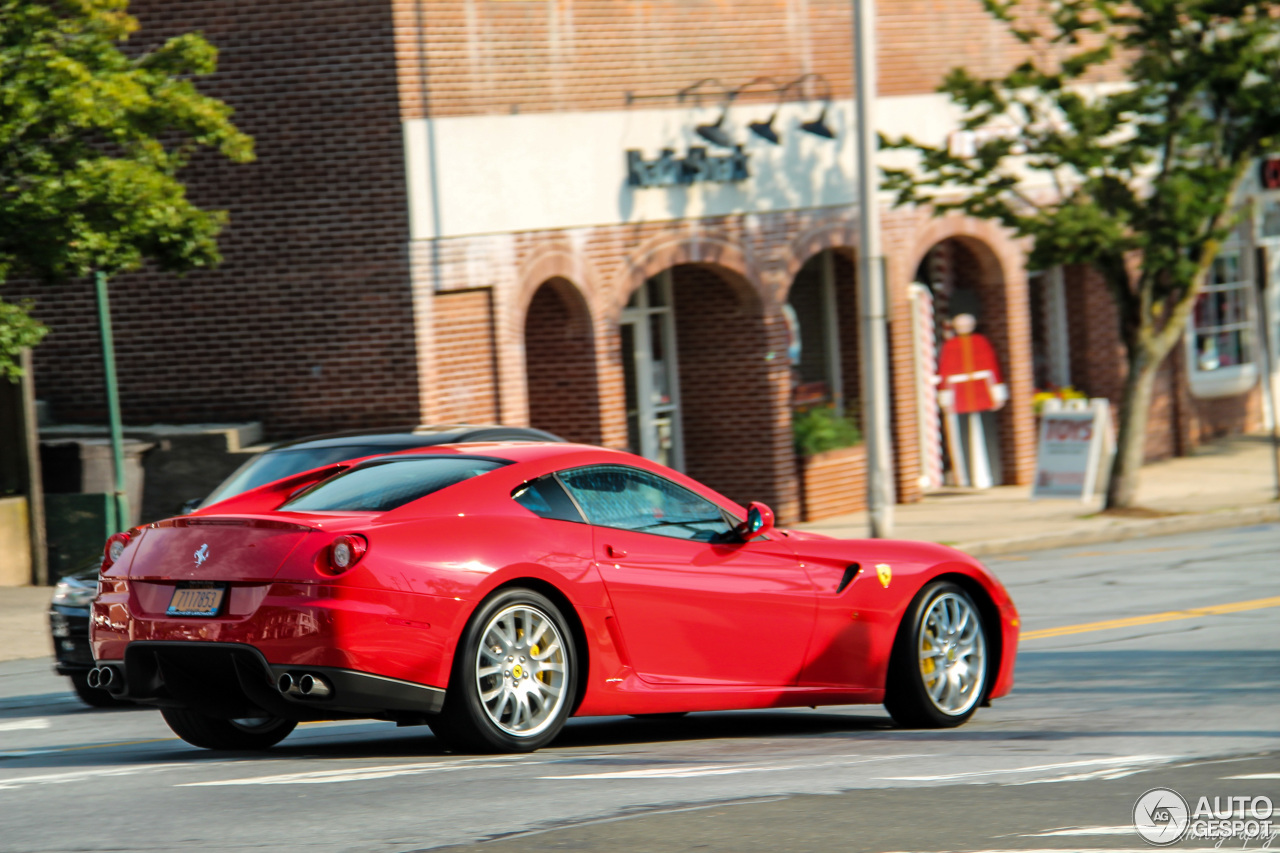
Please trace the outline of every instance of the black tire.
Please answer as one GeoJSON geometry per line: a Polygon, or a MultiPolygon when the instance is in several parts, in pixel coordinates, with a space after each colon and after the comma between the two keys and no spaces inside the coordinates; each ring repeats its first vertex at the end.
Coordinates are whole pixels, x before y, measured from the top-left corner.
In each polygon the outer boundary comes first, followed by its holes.
{"type": "Polygon", "coordinates": [[[88,706],[96,708],[108,708],[129,706],[134,704],[128,700],[117,698],[105,689],[89,687],[87,680],[88,672],[74,673],[68,676],[75,692],[81,701],[88,706]]]}
{"type": "Polygon", "coordinates": [[[298,724],[294,721],[273,717],[263,717],[260,722],[253,723],[210,717],[191,710],[174,708],[162,708],[162,714],[169,727],[183,740],[197,747],[214,750],[264,750],[284,739],[298,724]]]}
{"type": "Polygon", "coordinates": [[[548,744],[559,734],[572,709],[578,682],[577,655],[573,632],[557,605],[541,594],[526,588],[510,588],[498,591],[479,606],[466,626],[456,653],[443,711],[429,720],[429,727],[446,748],[460,752],[493,753],[531,752],[548,744]],[[498,660],[497,666],[512,666],[500,673],[482,674],[480,669],[491,669],[495,664],[481,665],[481,643],[495,620],[511,619],[510,626],[529,625],[532,617],[536,640],[543,643],[548,631],[539,620],[545,620],[558,636],[554,648],[550,644],[538,652],[520,645],[522,628],[515,628],[516,644],[497,655],[486,650],[486,660],[498,660]],[[517,706],[521,695],[525,700],[523,707],[533,714],[535,702],[539,705],[527,734],[519,732],[520,718],[514,715],[507,724],[502,722],[508,694],[517,706]],[[487,707],[482,695],[481,681],[494,690],[502,691],[489,700],[503,703],[496,710],[487,707]],[[542,700],[553,688],[557,691],[550,703],[542,700]],[[555,657],[542,660],[533,656],[550,652],[555,657]],[[551,666],[560,667],[555,674],[550,671],[551,666]],[[510,650],[510,657],[500,657],[510,650]]]}
{"type": "Polygon", "coordinates": [[[970,595],[958,585],[944,581],[937,581],[924,587],[910,605],[899,628],[889,666],[884,705],[895,721],[904,728],[947,728],[960,726],[970,718],[984,698],[991,676],[991,647],[980,611],[970,595]],[[951,633],[945,630],[946,610],[965,613],[971,622],[962,622],[964,629],[951,633]],[[940,643],[939,632],[948,636],[940,643]],[[943,669],[935,677],[939,662],[943,669]],[[971,635],[970,624],[977,628],[971,635]],[[930,650],[935,656],[925,657],[930,650]]]}

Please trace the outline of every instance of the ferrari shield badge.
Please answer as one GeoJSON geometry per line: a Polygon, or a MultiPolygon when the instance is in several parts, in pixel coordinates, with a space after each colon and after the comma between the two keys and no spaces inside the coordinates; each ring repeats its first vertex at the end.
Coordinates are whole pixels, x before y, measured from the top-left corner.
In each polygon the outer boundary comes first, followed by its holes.
{"type": "Polygon", "coordinates": [[[891,565],[882,563],[875,566],[878,578],[882,586],[886,588],[890,585],[892,574],[891,565]]]}

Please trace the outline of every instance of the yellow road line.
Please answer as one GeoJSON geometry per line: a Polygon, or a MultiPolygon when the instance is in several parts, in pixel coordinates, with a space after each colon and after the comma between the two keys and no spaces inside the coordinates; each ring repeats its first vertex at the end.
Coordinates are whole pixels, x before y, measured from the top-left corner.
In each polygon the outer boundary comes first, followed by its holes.
{"type": "Polygon", "coordinates": [[[1049,638],[1098,631],[1138,626],[1172,621],[1233,613],[1280,606],[1280,596],[1272,597],[1140,616],[1023,632],[1019,635],[1022,641],[1049,638]]]}

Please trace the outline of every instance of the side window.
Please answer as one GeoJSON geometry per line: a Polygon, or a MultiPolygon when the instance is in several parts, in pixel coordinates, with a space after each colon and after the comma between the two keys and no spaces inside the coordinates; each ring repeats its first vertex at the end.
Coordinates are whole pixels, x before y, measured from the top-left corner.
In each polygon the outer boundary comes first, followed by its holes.
{"type": "Polygon", "coordinates": [[[732,536],[732,528],[719,507],[694,493],[663,478],[645,471],[619,466],[591,466],[560,473],[560,478],[592,524],[683,539],[709,542],[727,540],[732,536]]]}
{"type": "Polygon", "coordinates": [[[512,498],[519,504],[542,518],[570,521],[580,523],[584,520],[570,498],[553,476],[546,476],[518,486],[512,493],[512,498]]]}

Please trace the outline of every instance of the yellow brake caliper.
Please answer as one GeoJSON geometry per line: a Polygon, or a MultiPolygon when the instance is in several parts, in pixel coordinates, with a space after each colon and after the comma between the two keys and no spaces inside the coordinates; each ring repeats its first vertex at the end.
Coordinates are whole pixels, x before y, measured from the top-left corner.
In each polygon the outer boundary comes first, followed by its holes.
{"type": "MultiPolygon", "coordinates": [[[[548,677],[548,673],[544,671],[538,671],[535,675],[536,679],[545,684],[549,684],[548,677]]],[[[530,654],[535,660],[540,651],[539,645],[535,644],[530,647],[530,654]]]]}
{"type": "MultiPolygon", "coordinates": [[[[934,658],[931,656],[923,660],[921,664],[922,673],[926,675],[930,675],[934,672],[935,668],[934,658]]],[[[933,651],[934,647],[927,637],[925,638],[922,651],[933,651]]]]}

